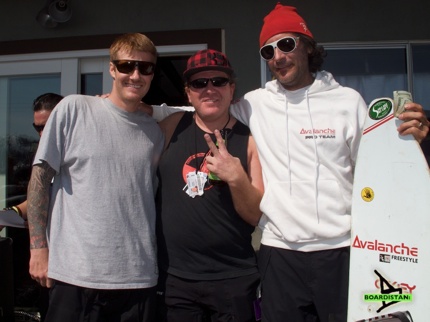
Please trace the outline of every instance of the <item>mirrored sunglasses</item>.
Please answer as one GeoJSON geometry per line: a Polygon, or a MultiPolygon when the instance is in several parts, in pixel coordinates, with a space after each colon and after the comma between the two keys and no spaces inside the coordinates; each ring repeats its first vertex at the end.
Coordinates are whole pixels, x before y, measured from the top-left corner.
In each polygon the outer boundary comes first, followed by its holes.
{"type": "Polygon", "coordinates": [[[222,87],[227,85],[230,81],[230,79],[225,77],[215,77],[211,78],[199,78],[192,81],[189,81],[188,84],[192,87],[196,89],[201,89],[206,87],[210,81],[214,87],[222,87]]]}
{"type": "Polygon", "coordinates": [[[299,38],[300,37],[296,37],[288,36],[289,37],[282,38],[271,43],[267,44],[260,48],[260,54],[263,59],[267,61],[268,61],[274,58],[275,52],[275,48],[277,48],[284,53],[289,53],[295,50],[297,46],[297,42],[299,38]]]}
{"type": "Polygon", "coordinates": [[[35,130],[39,133],[43,131],[45,126],[46,125],[37,125],[34,123],[33,122],[33,126],[35,130]]]}
{"type": "Polygon", "coordinates": [[[126,74],[130,74],[134,72],[135,69],[137,68],[140,74],[145,75],[150,75],[154,74],[155,66],[155,64],[151,62],[144,61],[126,60],[114,60],[112,62],[120,73],[126,74]]]}

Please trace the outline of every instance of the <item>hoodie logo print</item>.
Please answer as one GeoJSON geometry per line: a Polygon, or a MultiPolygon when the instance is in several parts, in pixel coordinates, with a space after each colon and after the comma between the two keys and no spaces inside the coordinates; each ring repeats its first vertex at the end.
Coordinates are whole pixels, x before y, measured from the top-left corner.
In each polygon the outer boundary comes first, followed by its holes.
{"type": "Polygon", "coordinates": [[[336,130],[334,129],[329,128],[323,129],[306,129],[302,128],[300,132],[300,135],[304,136],[305,139],[335,139],[336,137],[336,130]]]}

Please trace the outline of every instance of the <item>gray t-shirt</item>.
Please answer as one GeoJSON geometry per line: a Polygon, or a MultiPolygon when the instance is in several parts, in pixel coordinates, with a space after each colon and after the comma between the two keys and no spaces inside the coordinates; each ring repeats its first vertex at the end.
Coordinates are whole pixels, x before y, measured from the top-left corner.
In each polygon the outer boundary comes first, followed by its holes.
{"type": "Polygon", "coordinates": [[[146,288],[156,285],[158,272],[156,258],[154,187],[155,173],[164,143],[164,138],[156,122],[143,112],[129,113],[117,107],[108,99],[78,95],[72,95],[63,99],[53,111],[44,130],[35,159],[34,164],[45,161],[57,172],[52,187],[47,235],[49,240],[49,261],[48,276],[53,279],[84,287],[102,289],[146,288]]]}

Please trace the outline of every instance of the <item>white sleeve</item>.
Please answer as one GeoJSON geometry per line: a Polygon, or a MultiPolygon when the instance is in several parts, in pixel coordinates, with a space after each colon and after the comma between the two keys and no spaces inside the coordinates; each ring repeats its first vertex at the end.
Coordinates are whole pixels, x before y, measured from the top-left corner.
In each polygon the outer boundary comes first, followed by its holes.
{"type": "Polygon", "coordinates": [[[252,114],[252,107],[249,101],[246,96],[245,94],[245,96],[231,104],[230,109],[231,114],[237,119],[244,124],[248,126],[249,126],[251,114],[252,114]]]}
{"type": "Polygon", "coordinates": [[[185,111],[194,111],[194,107],[192,106],[169,106],[164,103],[161,105],[152,105],[153,109],[153,112],[152,117],[158,122],[162,121],[165,118],[171,114],[178,112],[185,111]]]}

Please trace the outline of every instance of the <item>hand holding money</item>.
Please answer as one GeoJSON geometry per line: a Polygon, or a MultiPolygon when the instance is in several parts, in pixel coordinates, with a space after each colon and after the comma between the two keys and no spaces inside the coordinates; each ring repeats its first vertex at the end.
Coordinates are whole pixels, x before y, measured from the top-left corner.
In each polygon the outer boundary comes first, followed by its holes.
{"type": "Polygon", "coordinates": [[[394,104],[394,116],[398,117],[399,115],[405,111],[405,109],[404,105],[407,103],[412,103],[412,94],[406,91],[395,91],[393,92],[394,104]]]}

